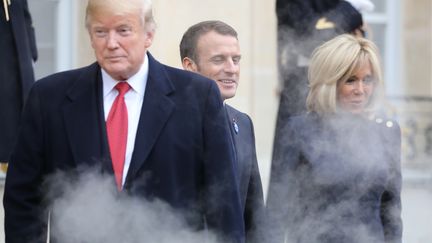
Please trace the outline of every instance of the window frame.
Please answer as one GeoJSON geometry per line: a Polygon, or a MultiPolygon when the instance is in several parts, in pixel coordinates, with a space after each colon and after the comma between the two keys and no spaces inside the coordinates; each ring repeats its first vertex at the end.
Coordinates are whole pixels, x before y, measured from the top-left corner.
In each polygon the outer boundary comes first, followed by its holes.
{"type": "Polygon", "coordinates": [[[378,12],[364,13],[365,22],[370,26],[377,25],[384,25],[385,32],[384,36],[385,40],[383,41],[385,49],[380,52],[385,54],[382,57],[384,65],[383,67],[384,71],[385,89],[387,96],[404,96],[404,90],[402,80],[404,70],[401,66],[402,55],[401,48],[401,0],[373,0],[373,2],[381,1],[385,1],[384,10],[383,12],[378,12]]]}

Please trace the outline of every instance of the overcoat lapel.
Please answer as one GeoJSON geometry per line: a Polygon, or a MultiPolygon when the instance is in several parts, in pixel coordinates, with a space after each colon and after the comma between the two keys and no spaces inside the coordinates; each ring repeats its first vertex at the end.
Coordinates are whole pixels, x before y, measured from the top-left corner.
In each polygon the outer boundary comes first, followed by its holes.
{"type": "Polygon", "coordinates": [[[83,163],[91,166],[97,164],[102,164],[103,168],[111,172],[113,171],[109,156],[103,110],[102,83],[100,71],[100,67],[95,63],[89,67],[88,72],[82,75],[68,91],[67,98],[63,107],[64,122],[66,131],[75,163],[78,165],[83,163]]]}
{"type": "Polygon", "coordinates": [[[166,73],[163,65],[158,62],[148,53],[149,59],[149,72],[146,89],[136,136],[135,144],[131,162],[128,173],[127,180],[128,181],[132,180],[136,174],[143,165],[162,130],[175,108],[175,103],[167,96],[174,91],[174,87],[166,73]]]}
{"type": "Polygon", "coordinates": [[[31,60],[33,60],[31,53],[30,47],[32,44],[30,39],[28,37],[33,33],[28,33],[29,29],[26,29],[25,17],[22,9],[28,8],[23,1],[14,1],[10,6],[11,19],[14,18],[11,22],[13,34],[17,41],[18,48],[17,49],[17,53],[18,63],[21,69],[20,73],[21,77],[22,98],[24,103],[34,81],[34,76],[32,64],[31,60]]]}
{"type": "Polygon", "coordinates": [[[242,205],[245,205],[246,201],[248,184],[249,184],[249,179],[252,172],[253,155],[254,151],[251,148],[250,144],[248,144],[251,140],[247,139],[253,134],[247,132],[253,131],[248,127],[246,126],[247,122],[247,118],[233,108],[226,104],[227,115],[229,120],[229,126],[234,146],[236,165],[238,174],[239,186],[241,195],[242,205]],[[237,125],[237,133],[235,130],[237,125]]]}
{"type": "Polygon", "coordinates": [[[234,114],[231,110],[229,106],[226,103],[224,107],[226,113],[227,121],[227,125],[229,129],[230,133],[231,142],[234,156],[235,161],[234,165],[236,170],[240,174],[238,162],[237,147],[236,142],[237,144],[235,132],[233,129],[234,114]]]}

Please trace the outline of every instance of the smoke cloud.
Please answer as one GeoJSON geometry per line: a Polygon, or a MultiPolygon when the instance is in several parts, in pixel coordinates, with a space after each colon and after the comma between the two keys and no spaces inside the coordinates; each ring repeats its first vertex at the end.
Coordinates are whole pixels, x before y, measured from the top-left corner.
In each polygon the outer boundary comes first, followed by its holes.
{"type": "Polygon", "coordinates": [[[174,242],[183,243],[216,243],[216,236],[208,231],[197,231],[188,227],[181,214],[177,212],[166,203],[159,200],[148,201],[141,198],[134,198],[117,191],[112,176],[102,175],[99,170],[92,169],[85,172],[72,175],[63,173],[59,173],[50,178],[49,183],[50,191],[49,195],[54,198],[51,207],[51,237],[58,242],[67,243],[114,243],[123,242],[130,243],[147,242],[170,243],[174,242]]]}
{"type": "Polygon", "coordinates": [[[349,115],[329,117],[319,121],[309,115],[307,119],[302,118],[294,118],[284,125],[282,145],[275,152],[272,169],[267,205],[267,212],[269,216],[264,225],[267,242],[307,243],[312,242],[338,242],[367,243],[384,242],[384,236],[400,240],[402,227],[400,219],[400,140],[398,128],[394,123],[381,124],[358,117],[349,115]]]}

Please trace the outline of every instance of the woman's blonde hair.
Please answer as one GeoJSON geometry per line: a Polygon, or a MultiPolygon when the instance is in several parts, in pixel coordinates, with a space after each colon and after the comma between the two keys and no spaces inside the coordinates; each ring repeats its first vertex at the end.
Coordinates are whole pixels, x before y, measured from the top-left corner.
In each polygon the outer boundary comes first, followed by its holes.
{"type": "Polygon", "coordinates": [[[86,11],[85,25],[88,30],[90,29],[90,25],[93,17],[99,14],[104,14],[108,13],[121,15],[129,13],[134,13],[138,12],[141,16],[141,21],[146,31],[154,32],[155,28],[155,24],[153,16],[152,5],[152,0],[129,0],[125,1],[121,0],[88,0],[86,11]]]}
{"type": "Polygon", "coordinates": [[[372,110],[381,94],[383,83],[378,51],[375,44],[371,41],[364,38],[355,37],[348,34],[342,34],[328,41],[316,48],[312,54],[311,61],[309,66],[308,75],[310,90],[307,97],[306,104],[308,111],[315,112],[319,114],[324,114],[335,113],[338,111],[337,104],[337,84],[346,80],[352,76],[358,69],[368,62],[370,63],[372,74],[374,81],[374,88],[369,101],[365,110],[372,110]]]}

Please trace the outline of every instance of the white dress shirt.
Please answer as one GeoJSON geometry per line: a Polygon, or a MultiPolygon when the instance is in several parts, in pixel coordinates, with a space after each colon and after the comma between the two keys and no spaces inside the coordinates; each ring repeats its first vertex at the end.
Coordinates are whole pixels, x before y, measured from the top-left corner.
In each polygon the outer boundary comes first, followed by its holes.
{"type": "MultiPolygon", "coordinates": [[[[125,160],[122,179],[122,185],[124,185],[127,174],[131,161],[139,120],[145,92],[149,70],[148,59],[147,55],[145,55],[144,61],[138,72],[127,80],[126,81],[132,87],[125,95],[125,101],[128,113],[128,132],[126,150],[125,160]]],[[[106,72],[102,69],[103,92],[104,110],[105,121],[106,121],[110,110],[113,103],[119,92],[114,87],[119,81],[115,80],[106,72]]]]}

